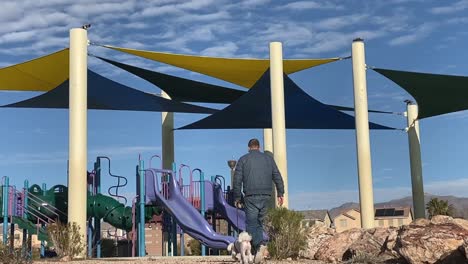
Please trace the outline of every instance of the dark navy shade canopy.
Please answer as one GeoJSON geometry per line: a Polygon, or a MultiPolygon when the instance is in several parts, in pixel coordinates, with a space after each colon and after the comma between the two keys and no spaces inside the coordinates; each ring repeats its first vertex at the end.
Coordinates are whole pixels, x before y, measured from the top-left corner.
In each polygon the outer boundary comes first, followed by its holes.
{"type": "MultiPolygon", "coordinates": [[[[143,92],[124,85],[106,78],[88,69],[88,109],[111,110],[145,111],[164,112],[204,113],[209,114],[219,110],[188,104],[166,99],[159,96],[143,92]]],[[[43,94],[26,100],[2,106],[0,107],[33,108],[69,108],[69,81],[67,80],[57,87],[43,94]]]]}
{"type": "MultiPolygon", "coordinates": [[[[268,69],[252,88],[242,96],[224,109],[216,113],[191,124],[184,126],[178,129],[233,129],[272,128],[270,77],[270,72],[268,69]]],[[[355,118],[337,110],[314,99],[297,86],[285,73],[284,75],[284,87],[285,109],[286,128],[293,129],[355,129],[355,118]]],[[[370,129],[395,129],[373,123],[369,123],[370,129]]]]}

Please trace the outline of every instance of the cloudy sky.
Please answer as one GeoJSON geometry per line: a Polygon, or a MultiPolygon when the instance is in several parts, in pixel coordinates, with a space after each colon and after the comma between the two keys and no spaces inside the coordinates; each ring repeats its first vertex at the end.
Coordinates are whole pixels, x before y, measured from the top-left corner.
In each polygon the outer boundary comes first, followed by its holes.
{"type": "MultiPolygon", "coordinates": [[[[29,0],[15,1],[3,0],[0,10],[0,67],[22,62],[67,47],[69,30],[90,22],[89,39],[93,43],[167,52],[213,56],[267,58],[269,41],[282,41],[285,58],[320,58],[350,55],[351,41],[359,36],[365,40],[367,65],[386,68],[457,75],[468,75],[466,44],[468,39],[468,1],[432,1],[412,0],[350,1],[197,0],[189,1],[167,0],[140,1],[132,0],[73,1],[65,0],[29,0]]],[[[291,207],[296,208],[328,208],[350,201],[358,201],[356,160],[354,131],[289,130],[287,136],[291,207]]],[[[13,183],[20,187],[26,178],[32,183],[67,184],[68,112],[60,110],[1,109],[0,114],[0,174],[10,176],[13,183]]],[[[130,194],[134,193],[134,173],[139,153],[147,158],[161,151],[160,113],[88,111],[89,168],[97,155],[109,156],[113,159],[112,172],[129,177],[129,186],[121,191],[130,194]]],[[[467,111],[421,121],[421,134],[424,181],[427,193],[467,196],[468,182],[467,146],[468,116],[467,111]]],[[[176,162],[201,168],[209,175],[229,175],[226,160],[239,157],[245,152],[248,139],[262,136],[262,130],[176,131],[176,162]]],[[[375,201],[383,201],[408,195],[411,189],[407,136],[403,131],[371,131],[371,137],[375,201]]],[[[349,106],[353,104],[351,60],[344,60],[293,74],[292,79],[305,91],[322,102],[349,106]]],[[[412,98],[405,91],[375,72],[367,71],[369,106],[374,109],[404,112],[404,100],[412,98]]],[[[234,85],[201,75],[95,46],[89,46],[90,53],[142,67],[175,75],[240,89],[234,85]]],[[[129,74],[89,57],[89,67],[100,74],[143,91],[158,92],[157,88],[129,74]]],[[[373,115],[371,121],[403,129],[407,123],[401,115],[373,115]]],[[[38,94],[30,92],[0,92],[0,103],[14,102],[38,94]]],[[[199,119],[204,115],[176,114],[176,127],[199,119]]],[[[111,177],[105,177],[105,187],[113,184],[111,177]]]]}

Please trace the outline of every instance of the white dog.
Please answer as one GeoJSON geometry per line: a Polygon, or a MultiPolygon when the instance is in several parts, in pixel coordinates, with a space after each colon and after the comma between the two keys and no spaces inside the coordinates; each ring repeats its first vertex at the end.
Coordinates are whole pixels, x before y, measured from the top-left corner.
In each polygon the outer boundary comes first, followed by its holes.
{"type": "Polygon", "coordinates": [[[239,260],[239,263],[247,264],[249,263],[253,263],[254,259],[254,257],[251,252],[251,246],[250,241],[251,243],[252,238],[246,231],[240,233],[238,239],[233,243],[229,244],[229,245],[227,249],[231,253],[231,255],[234,259],[239,260]]]}

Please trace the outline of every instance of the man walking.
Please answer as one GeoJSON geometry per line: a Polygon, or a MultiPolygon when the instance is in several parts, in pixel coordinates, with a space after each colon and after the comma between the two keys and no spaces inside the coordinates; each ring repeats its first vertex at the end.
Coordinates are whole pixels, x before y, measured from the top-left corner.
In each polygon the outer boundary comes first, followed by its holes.
{"type": "Polygon", "coordinates": [[[241,157],[238,162],[235,169],[233,190],[236,208],[241,206],[241,191],[243,191],[244,196],[246,219],[246,230],[252,237],[252,247],[255,254],[256,251],[256,263],[258,257],[262,255],[265,248],[263,238],[263,221],[270,204],[272,191],[272,184],[275,183],[277,192],[278,202],[279,206],[283,205],[284,186],[282,177],[272,156],[260,151],[260,145],[258,139],[251,139],[248,143],[249,153],[241,157]]]}

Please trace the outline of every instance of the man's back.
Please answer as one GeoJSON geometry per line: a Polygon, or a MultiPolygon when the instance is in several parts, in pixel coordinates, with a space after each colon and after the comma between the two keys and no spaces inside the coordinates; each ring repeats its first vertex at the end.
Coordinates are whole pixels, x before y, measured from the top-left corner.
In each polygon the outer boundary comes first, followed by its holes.
{"type": "Polygon", "coordinates": [[[246,196],[253,195],[271,195],[273,181],[276,183],[280,193],[284,193],[282,179],[277,167],[273,159],[270,155],[263,153],[258,150],[251,150],[249,153],[241,157],[236,167],[235,179],[234,180],[235,184],[234,189],[237,193],[234,194],[236,199],[240,198],[240,190],[242,184],[244,193],[246,196]]]}

